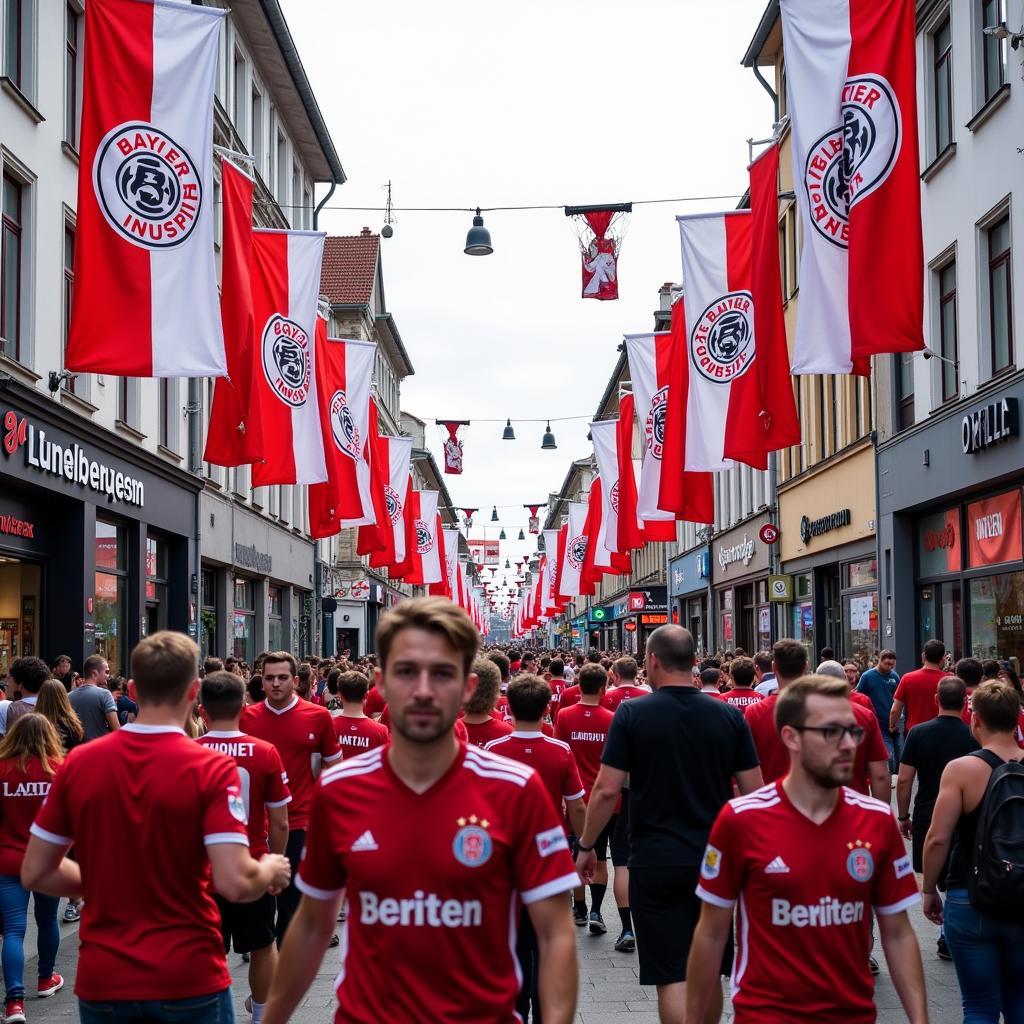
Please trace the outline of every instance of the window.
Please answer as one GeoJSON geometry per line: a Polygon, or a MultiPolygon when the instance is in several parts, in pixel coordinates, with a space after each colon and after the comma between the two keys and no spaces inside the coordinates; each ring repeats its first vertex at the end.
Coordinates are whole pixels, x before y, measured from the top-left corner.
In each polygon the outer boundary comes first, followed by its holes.
{"type": "Polygon", "coordinates": [[[234,89],[233,96],[233,120],[235,129],[239,137],[245,139],[245,106],[246,88],[245,65],[243,56],[236,50],[234,54],[233,71],[234,78],[233,85],[234,89]]]}
{"type": "Polygon", "coordinates": [[[0,335],[3,340],[3,353],[13,359],[20,359],[20,323],[22,255],[22,223],[24,186],[6,173],[3,177],[2,219],[2,248],[0,254],[0,335]]]}
{"type": "Polygon", "coordinates": [[[311,188],[307,188],[304,193],[303,227],[306,229],[313,229],[313,192],[311,188]]]}
{"type": "Polygon", "coordinates": [[[274,586],[269,586],[267,600],[268,624],[268,650],[279,651],[285,647],[285,640],[282,615],[282,591],[280,587],[274,586]]]}
{"type": "Polygon", "coordinates": [[[901,430],[914,425],[914,372],[913,353],[901,353],[894,356],[895,364],[897,408],[896,429],[901,430]]]}
{"type": "MultiPolygon", "coordinates": [[[[63,339],[65,352],[69,334],[74,284],[74,260],[75,228],[71,225],[65,222],[63,250],[63,339]]],[[[64,380],[64,387],[71,393],[76,393],[76,383],[77,377],[71,376],[64,380]]]]}
{"type": "MultiPolygon", "coordinates": [[[[988,101],[1005,84],[1006,40],[982,33],[982,80],[984,100],[988,101]]],[[[982,28],[995,27],[1006,21],[1005,0],[981,0],[982,17],[981,22],[982,28]]]]}
{"type": "Polygon", "coordinates": [[[251,663],[255,652],[255,589],[252,581],[236,577],[234,583],[234,602],[233,625],[231,643],[231,652],[235,657],[251,663]]]}
{"type": "Polygon", "coordinates": [[[78,85],[78,51],[79,29],[81,14],[69,3],[66,8],[65,73],[65,115],[64,140],[77,149],[78,131],[79,90],[78,85]]]}
{"type": "Polygon", "coordinates": [[[289,203],[288,194],[287,143],[285,137],[278,132],[277,139],[277,197],[279,204],[285,205],[289,203]]]}
{"type": "Polygon", "coordinates": [[[939,353],[947,362],[941,362],[941,395],[943,403],[959,396],[958,366],[957,306],[956,283],[956,265],[955,260],[938,270],[937,275],[939,298],[939,353]]]}
{"type": "Polygon", "coordinates": [[[168,556],[167,543],[163,540],[148,535],[146,542],[146,615],[144,620],[146,636],[168,628],[169,612],[168,589],[168,556]]]}
{"type": "Polygon", "coordinates": [[[952,79],[952,61],[950,20],[948,14],[931,35],[933,70],[934,135],[935,139],[934,155],[940,154],[953,142],[952,79]]]}
{"type": "Polygon", "coordinates": [[[788,251],[787,238],[787,222],[785,218],[780,224],[778,229],[779,243],[779,258],[781,274],[782,298],[784,302],[788,299],[789,295],[787,251],[788,251]]]}
{"type": "Polygon", "coordinates": [[[262,172],[265,156],[263,145],[263,102],[262,95],[254,84],[251,95],[251,144],[250,151],[255,160],[256,171],[262,172]]]}
{"type": "Polygon", "coordinates": [[[158,378],[158,445],[169,449],[171,445],[170,428],[171,382],[169,378],[158,378]]]}
{"type": "Polygon", "coordinates": [[[118,382],[117,404],[116,419],[126,424],[128,422],[129,408],[129,382],[127,377],[119,377],[118,382]]]}
{"type": "Polygon", "coordinates": [[[993,375],[1013,365],[1011,257],[1009,213],[1007,213],[987,229],[988,253],[988,282],[990,322],[990,353],[993,375]]]}
{"type": "Polygon", "coordinates": [[[128,558],[127,532],[124,527],[97,518],[95,526],[95,640],[96,652],[107,660],[112,675],[122,673],[127,666],[125,659],[125,634],[127,626],[127,570],[128,558]]]}
{"type": "Polygon", "coordinates": [[[23,53],[24,19],[23,0],[4,0],[4,74],[23,91],[24,57],[23,53]]]}
{"type": "Polygon", "coordinates": [[[837,376],[831,376],[831,409],[830,426],[831,454],[835,454],[840,448],[840,433],[839,429],[841,416],[840,384],[841,378],[837,376]]]}
{"type": "Polygon", "coordinates": [[[292,187],[290,203],[294,206],[290,214],[289,221],[295,228],[299,228],[303,226],[301,205],[302,201],[301,176],[301,172],[298,166],[293,163],[292,174],[292,187]]]}
{"type": "Polygon", "coordinates": [[[200,626],[200,644],[202,655],[204,659],[216,650],[216,630],[217,626],[216,605],[216,574],[214,570],[203,568],[201,572],[201,603],[200,626]]]}
{"type": "Polygon", "coordinates": [[[826,432],[827,422],[825,396],[826,387],[824,376],[818,375],[815,379],[817,394],[817,405],[818,433],[815,457],[817,462],[826,457],[826,432]]]}

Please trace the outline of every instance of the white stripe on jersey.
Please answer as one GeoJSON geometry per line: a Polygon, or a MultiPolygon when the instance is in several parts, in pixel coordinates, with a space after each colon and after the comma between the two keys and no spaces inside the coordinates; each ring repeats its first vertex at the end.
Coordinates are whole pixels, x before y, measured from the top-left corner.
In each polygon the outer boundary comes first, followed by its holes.
{"type": "Polygon", "coordinates": [[[330,768],[322,773],[319,780],[322,787],[341,779],[372,773],[382,768],[382,754],[385,747],[380,747],[369,752],[359,755],[330,768]]]}
{"type": "Polygon", "coordinates": [[[778,792],[777,783],[773,782],[749,794],[730,800],[729,803],[735,813],[740,813],[747,810],[770,808],[780,802],[780,797],[778,792]]]}
{"type": "Polygon", "coordinates": [[[873,797],[858,792],[849,788],[843,787],[844,800],[846,804],[868,810],[874,811],[888,815],[891,815],[891,806],[873,797]]]}
{"type": "Polygon", "coordinates": [[[471,762],[482,768],[490,770],[496,769],[522,776],[524,780],[534,773],[534,769],[529,766],[499,754],[476,747],[466,747],[465,763],[471,762]]]}
{"type": "Polygon", "coordinates": [[[464,768],[483,778],[487,778],[496,779],[509,782],[514,784],[521,788],[526,786],[528,778],[502,771],[496,771],[485,768],[466,759],[463,765],[464,768]]]}

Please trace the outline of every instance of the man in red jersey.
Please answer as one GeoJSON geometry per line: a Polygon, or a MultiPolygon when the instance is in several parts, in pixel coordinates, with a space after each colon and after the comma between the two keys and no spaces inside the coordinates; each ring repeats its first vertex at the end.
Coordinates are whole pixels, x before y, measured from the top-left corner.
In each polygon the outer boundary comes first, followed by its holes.
{"type": "Polygon", "coordinates": [[[240,724],[242,731],[271,743],[277,748],[288,775],[292,801],[289,807],[289,833],[286,854],[292,866],[293,881],[277,898],[276,938],[279,946],[300,898],[294,879],[304,843],[312,794],[322,766],[341,759],[342,755],[332,717],[327,709],[300,698],[296,692],[298,681],[296,660],[288,651],[267,653],[263,663],[263,684],[266,696],[264,701],[244,708],[240,724]]]}
{"type": "MultiPolygon", "coordinates": [[[[291,799],[287,784],[287,776],[280,755],[270,743],[242,733],[239,728],[246,686],[238,675],[222,670],[204,675],[200,690],[201,713],[210,728],[197,742],[231,757],[237,766],[241,796],[248,819],[249,852],[256,860],[266,853],[284,854],[288,837],[288,804],[291,799]]],[[[275,899],[266,892],[257,901],[237,903],[215,896],[219,911],[225,952],[233,946],[236,953],[250,954],[249,973],[250,996],[247,1003],[255,1024],[260,1024],[276,961],[276,949],[274,938],[275,899]]]]}
{"type": "Polygon", "coordinates": [[[488,660],[492,661],[497,666],[500,675],[499,694],[496,700],[496,710],[500,712],[503,721],[510,722],[512,717],[510,712],[506,695],[510,677],[510,664],[508,658],[499,652],[492,652],[487,655],[488,660]]]}
{"type": "Polygon", "coordinates": [[[498,667],[488,658],[476,658],[472,667],[478,679],[477,686],[465,707],[465,715],[462,721],[468,735],[468,741],[475,746],[484,747],[493,740],[506,736],[513,731],[513,726],[501,717],[496,717],[495,708],[501,678],[498,667]]]}
{"type": "Polygon", "coordinates": [[[723,671],[717,668],[709,667],[699,672],[700,691],[714,699],[721,699],[720,685],[723,678],[723,671]]]}
{"type": "Polygon", "coordinates": [[[637,683],[638,667],[636,660],[628,655],[614,661],[610,669],[612,684],[612,688],[606,690],[601,700],[601,706],[614,713],[623,701],[647,695],[652,692],[651,687],[637,683]]]}
{"type": "Polygon", "coordinates": [[[386,744],[391,737],[387,727],[367,716],[363,710],[369,686],[368,678],[360,672],[348,671],[340,674],[337,679],[338,690],[342,701],[342,713],[332,718],[343,759],[348,758],[386,744]]]}
{"type": "MultiPolygon", "coordinates": [[[[574,757],[568,745],[544,734],[542,718],[550,706],[550,685],[541,678],[520,673],[509,686],[508,697],[516,729],[508,735],[490,743],[487,748],[535,769],[545,785],[559,816],[564,802],[572,831],[577,836],[585,820],[584,790],[574,757]]],[[[534,1020],[542,1019],[539,995],[539,947],[528,913],[524,911],[521,915],[516,947],[523,982],[515,1008],[524,1021],[528,1019],[532,1002],[534,1020]]],[[[583,887],[573,889],[574,904],[583,898],[583,887]]]]}
{"type": "Polygon", "coordinates": [[[731,666],[731,672],[733,687],[720,695],[723,700],[742,711],[747,707],[764,699],[763,695],[753,689],[756,673],[755,663],[753,659],[744,656],[734,659],[731,666]]]}
{"type": "Polygon", "coordinates": [[[251,856],[237,768],[232,760],[187,738],[182,727],[199,691],[197,646],[183,634],[158,632],[142,640],[132,652],[129,692],[140,708],[136,721],[111,734],[74,749],[62,765],[34,824],[22,868],[22,885],[52,895],[85,896],[76,987],[83,1023],[166,1019],[169,1013],[195,1024],[218,1024],[232,1017],[230,982],[212,889],[231,902],[253,901],[288,882],[291,870],[285,857],[267,853],[258,861],[251,856]],[[125,893],[145,894],[144,902],[125,898],[125,893]],[[73,843],[79,861],[64,857],[73,843]]]}
{"type": "Polygon", "coordinates": [[[687,1020],[701,1022],[719,984],[718,969],[733,928],[733,906],[740,901],[732,989],[735,1024],[816,1024],[826,1021],[872,1024],[876,1019],[872,977],[867,967],[872,911],[877,915],[881,939],[894,984],[911,1024],[924,1024],[928,1021],[922,964],[917,940],[906,910],[920,899],[913,870],[890,807],[847,787],[854,774],[854,749],[866,736],[853,711],[846,682],[812,675],[784,685],[775,705],[775,721],[791,761],[787,777],[730,802],[721,811],[711,831],[696,892],[704,903],[688,962],[687,1020]]]}
{"type": "Polygon", "coordinates": [[[577,977],[575,942],[565,894],[577,881],[563,827],[537,772],[498,755],[459,743],[452,732],[459,712],[477,682],[470,669],[480,640],[469,617],[449,600],[438,597],[403,601],[382,618],[377,630],[378,682],[393,717],[392,743],[324,772],[314,797],[306,849],[298,882],[304,897],[283,946],[263,1024],[285,1024],[314,979],[333,928],[343,888],[350,903],[345,948],[352,955],[338,976],[336,1024],[471,1020],[513,1024],[518,982],[511,944],[519,902],[526,906],[541,949],[540,993],[545,1024],[569,1024],[575,1012],[577,977]]]}
{"type": "MultiPolygon", "coordinates": [[[[566,665],[562,657],[556,657],[550,662],[548,670],[550,674],[549,683],[552,693],[550,710],[552,721],[557,721],[557,714],[562,704],[562,699],[571,688],[565,677],[566,665]]],[[[567,706],[575,701],[571,698],[567,706]]]]}
{"type": "Polygon", "coordinates": [[[901,716],[906,707],[905,736],[917,724],[929,721],[937,715],[935,695],[939,681],[948,674],[942,667],[946,652],[944,642],[932,638],[925,643],[922,653],[923,667],[904,674],[897,685],[889,715],[889,728],[894,734],[898,729],[901,716]]]}
{"type": "Polygon", "coordinates": [[[379,691],[376,686],[372,686],[368,692],[366,701],[364,705],[364,713],[375,720],[379,720],[385,708],[385,703],[379,691]]]}

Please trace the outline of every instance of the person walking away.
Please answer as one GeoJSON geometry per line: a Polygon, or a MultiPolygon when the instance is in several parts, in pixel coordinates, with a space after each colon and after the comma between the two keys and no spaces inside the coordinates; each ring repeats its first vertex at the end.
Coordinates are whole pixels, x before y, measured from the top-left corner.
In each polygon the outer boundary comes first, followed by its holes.
{"type": "Polygon", "coordinates": [[[745,656],[734,659],[732,666],[732,672],[733,688],[721,694],[721,698],[727,703],[743,712],[745,708],[764,699],[764,696],[752,688],[757,674],[754,660],[745,656]]]}
{"type": "MultiPolygon", "coordinates": [[[[24,949],[29,892],[21,883],[20,873],[31,824],[49,791],[52,780],[63,758],[59,737],[50,722],[40,714],[29,714],[19,719],[0,742],[0,861],[0,911],[3,921],[2,967],[5,986],[5,1024],[25,1022],[24,949]]],[[[54,971],[60,938],[57,918],[59,899],[35,891],[32,895],[37,930],[38,968],[37,994],[41,999],[53,995],[63,987],[64,979],[54,971]]],[[[51,684],[65,694],[62,684],[52,679],[51,684]]]]}
{"type": "Polygon", "coordinates": [[[490,658],[476,658],[472,667],[479,680],[477,686],[465,707],[465,716],[463,720],[471,744],[480,747],[484,747],[493,740],[509,734],[513,731],[513,726],[501,717],[494,717],[501,681],[500,669],[490,658]]]}
{"type": "Polygon", "coordinates": [[[934,697],[939,681],[949,673],[943,667],[946,650],[943,642],[932,638],[923,647],[922,654],[923,668],[904,674],[896,688],[889,716],[889,732],[896,732],[905,707],[906,709],[905,736],[916,725],[934,718],[937,713],[934,697]]]}
{"type": "Polygon", "coordinates": [[[773,655],[767,651],[761,651],[754,655],[756,682],[754,687],[757,692],[766,697],[778,691],[779,687],[773,668],[773,655]]]}
{"type": "Polygon", "coordinates": [[[1024,766],[1015,735],[1020,704],[1011,685],[997,681],[980,684],[972,696],[971,730],[981,749],[949,762],[943,773],[924,848],[924,913],[933,923],[942,924],[960,985],[964,1024],[997,1024],[1001,1013],[1005,1024],[1024,1023],[1024,887],[1021,882],[1020,844],[1024,819],[1019,809],[1024,803],[1024,766]],[[937,886],[948,854],[945,908],[937,886]]]}
{"type": "Polygon", "coordinates": [[[896,652],[890,649],[885,649],[880,652],[877,665],[863,673],[856,685],[856,690],[869,698],[881,729],[883,741],[889,754],[891,774],[896,774],[901,758],[898,730],[891,729],[890,714],[896,690],[900,681],[900,676],[895,670],[896,652]]]}
{"type": "Polygon", "coordinates": [[[353,670],[340,673],[337,679],[337,688],[341,701],[341,714],[332,718],[343,760],[387,743],[390,737],[387,727],[364,714],[364,705],[370,683],[364,674],[353,670]]]}
{"type": "Polygon", "coordinates": [[[82,722],[86,743],[119,729],[120,725],[115,701],[106,685],[110,673],[107,661],[99,655],[92,655],[86,659],[83,665],[83,677],[80,683],[69,695],[70,704],[82,722]]]}
{"type": "Polygon", "coordinates": [[[84,729],[80,720],[71,706],[67,692],[58,680],[50,679],[43,683],[38,695],[36,711],[48,720],[56,730],[65,756],[75,747],[84,741],[84,729]]]}
{"type": "Polygon", "coordinates": [[[652,692],[649,686],[639,684],[637,680],[638,672],[638,666],[635,658],[624,656],[613,661],[610,668],[610,673],[612,685],[604,694],[601,700],[601,706],[614,713],[622,701],[648,695],[652,692]]]}

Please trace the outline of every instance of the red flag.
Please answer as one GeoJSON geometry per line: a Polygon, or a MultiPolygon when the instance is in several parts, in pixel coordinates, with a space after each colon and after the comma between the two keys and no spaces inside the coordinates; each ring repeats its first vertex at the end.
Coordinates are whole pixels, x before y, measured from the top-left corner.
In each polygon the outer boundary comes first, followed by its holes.
{"type": "Polygon", "coordinates": [[[252,199],[255,181],[228,160],[222,160],[222,194],[223,228],[221,298],[221,315],[226,353],[228,377],[216,377],[204,456],[205,461],[222,466],[236,466],[255,463],[262,459],[263,439],[258,404],[252,402],[254,359],[253,355],[254,333],[251,272],[252,252],[252,199]]]}
{"type": "Polygon", "coordinates": [[[443,526],[440,513],[435,513],[434,538],[439,577],[436,581],[425,580],[429,585],[429,594],[452,598],[452,589],[450,583],[447,548],[443,526]]]}
{"type": "Polygon", "coordinates": [[[420,516],[421,507],[420,492],[414,489],[410,480],[408,487],[408,494],[403,515],[405,554],[405,558],[397,562],[389,568],[389,576],[394,579],[400,579],[410,583],[419,582],[414,577],[422,578],[422,559],[417,550],[416,523],[420,516]]]}
{"type": "Polygon", "coordinates": [[[384,550],[386,546],[386,532],[390,524],[387,512],[385,487],[389,481],[389,468],[387,458],[387,445],[379,433],[379,417],[376,399],[371,392],[369,407],[368,443],[367,450],[370,467],[370,490],[374,511],[374,523],[360,526],[357,535],[357,554],[366,555],[384,550]]]}
{"type": "MultiPolygon", "coordinates": [[[[375,513],[382,528],[379,535],[384,543],[383,547],[370,553],[370,566],[379,568],[403,562],[406,557],[405,526],[405,508],[411,487],[409,478],[412,446],[412,439],[407,437],[380,436],[377,440],[381,476],[374,488],[374,501],[375,513]]],[[[360,533],[365,529],[371,530],[377,527],[362,527],[360,533]]]]}
{"type": "Polygon", "coordinates": [[[633,429],[635,410],[633,395],[628,393],[620,396],[616,436],[616,450],[618,466],[618,539],[617,550],[624,551],[642,547],[645,539],[643,525],[638,521],[636,479],[632,456],[633,429]]]}

